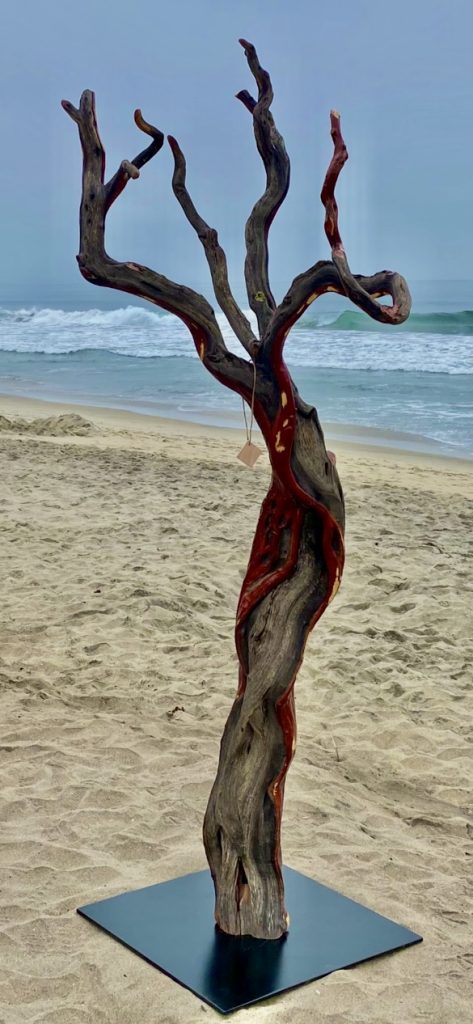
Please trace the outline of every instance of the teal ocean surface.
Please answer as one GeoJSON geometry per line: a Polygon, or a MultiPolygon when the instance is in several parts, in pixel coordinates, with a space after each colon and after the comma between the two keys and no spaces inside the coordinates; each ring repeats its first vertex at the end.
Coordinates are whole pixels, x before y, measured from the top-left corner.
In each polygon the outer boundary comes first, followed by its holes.
{"type": "MultiPolygon", "coordinates": [[[[303,398],[317,407],[322,422],[337,426],[337,435],[357,439],[356,427],[382,431],[393,444],[473,458],[473,282],[447,282],[415,291],[413,312],[406,324],[393,328],[379,325],[357,310],[340,308],[347,303],[327,297],[333,307],[316,303],[293,329],[285,346],[286,359],[303,398]]],[[[7,303],[0,305],[0,393],[119,408],[206,423],[242,426],[242,407],[238,396],[216,383],[200,364],[186,328],[177,318],[141,304],[110,307],[117,296],[104,298],[91,290],[90,300],[102,301],[102,308],[74,309],[72,303],[7,303]]],[[[223,317],[218,314],[227,345],[235,351],[241,351],[223,317]]]]}

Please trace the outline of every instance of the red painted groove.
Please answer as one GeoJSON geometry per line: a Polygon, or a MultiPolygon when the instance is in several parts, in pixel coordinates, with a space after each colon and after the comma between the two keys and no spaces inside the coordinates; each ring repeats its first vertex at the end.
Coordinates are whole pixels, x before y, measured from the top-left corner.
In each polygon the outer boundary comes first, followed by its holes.
{"type": "Polygon", "coordinates": [[[296,562],[304,511],[296,504],[282,487],[277,478],[273,476],[271,486],[263,502],[253,543],[246,575],[243,582],[238,605],[236,619],[235,640],[241,669],[237,697],[242,696],[246,685],[243,644],[244,626],[249,615],[255,606],[290,575],[296,562]],[[290,545],[286,561],[276,568],[280,557],[280,534],[283,529],[290,529],[290,545]]]}
{"type": "Polygon", "coordinates": [[[286,692],[276,704],[277,715],[284,737],[286,757],[279,774],[270,787],[270,793],[274,801],[278,840],[275,852],[275,866],[279,874],[281,869],[280,850],[280,833],[282,809],[281,785],[294,754],[295,728],[291,734],[290,721],[295,723],[293,689],[298,670],[302,662],[307,636],[325,610],[331,598],[335,585],[341,578],[344,562],[344,546],[342,532],[337,522],[323,504],[304,491],[295,479],[291,464],[291,458],[295,432],[296,413],[294,396],[289,372],[282,357],[282,348],[288,328],[286,324],[286,329],[280,332],[276,342],[274,359],[276,376],[282,393],[287,393],[287,406],[279,410],[274,427],[275,438],[280,432],[280,440],[286,449],[281,452],[274,450],[272,464],[279,477],[286,485],[291,494],[296,496],[303,506],[311,508],[322,518],[322,549],[327,572],[326,596],[310,621],[305,632],[300,658],[286,692]],[[293,416],[285,429],[282,425],[288,417],[284,414],[289,408],[293,416]],[[335,539],[337,544],[337,551],[332,547],[335,539]]]}
{"type": "MultiPolygon", "coordinates": [[[[327,607],[336,584],[341,578],[344,561],[343,535],[339,525],[324,505],[303,489],[295,478],[291,463],[297,420],[295,401],[290,375],[282,356],[283,343],[293,322],[288,322],[279,332],[273,346],[272,367],[279,389],[281,403],[274,421],[270,420],[260,402],[255,398],[255,417],[265,437],[273,471],[271,485],[262,505],[245,577],[241,589],[236,618],[235,639],[240,666],[237,699],[243,696],[246,686],[247,675],[245,670],[244,629],[248,617],[259,602],[291,575],[296,567],[304,512],[311,509],[320,517],[322,524],[322,550],[327,573],[326,595],[305,629],[300,658],[286,691],[276,703],[276,713],[284,740],[285,758],[281,770],[267,789],[274,806],[276,830],[273,864],[282,889],[280,835],[285,777],[294,753],[296,733],[294,683],[301,664],[308,635],[327,607]],[[291,538],[286,561],[276,568],[280,555],[280,531],[289,527],[291,538]]],[[[196,325],[186,320],[198,352],[205,363],[205,336],[196,325]]],[[[251,392],[242,385],[230,382],[212,369],[215,377],[251,402],[251,392]]]]}
{"type": "Polygon", "coordinates": [[[294,571],[297,561],[304,510],[313,509],[322,520],[322,552],[327,571],[326,595],[305,630],[300,658],[286,691],[276,704],[276,712],[284,740],[285,758],[280,772],[270,785],[268,792],[274,804],[276,824],[276,843],[274,853],[274,867],[282,882],[281,869],[280,834],[285,776],[294,753],[296,730],[295,708],[293,688],[302,659],[308,634],[326,609],[335,586],[343,571],[344,554],[343,537],[339,525],[324,505],[303,489],[295,478],[291,464],[297,417],[291,378],[282,356],[282,348],[288,328],[287,324],[275,341],[272,363],[281,398],[285,394],[285,405],[281,404],[273,424],[262,425],[273,469],[273,477],[269,491],[263,502],[249,561],[238,604],[235,636],[240,669],[237,697],[242,697],[246,686],[243,645],[244,629],[247,618],[258,603],[294,571]],[[290,528],[291,541],[287,557],[282,567],[273,568],[279,559],[280,531],[285,526],[290,528]]]}

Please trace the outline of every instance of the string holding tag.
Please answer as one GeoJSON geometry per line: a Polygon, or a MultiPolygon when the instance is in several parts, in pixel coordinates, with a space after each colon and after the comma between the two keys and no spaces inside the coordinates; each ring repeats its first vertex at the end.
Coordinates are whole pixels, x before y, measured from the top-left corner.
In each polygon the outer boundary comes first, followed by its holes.
{"type": "Polygon", "coordinates": [[[257,460],[263,453],[261,449],[256,445],[252,443],[252,433],[254,418],[254,407],[256,384],[256,365],[253,359],[253,368],[254,372],[253,379],[253,385],[251,403],[250,425],[248,426],[245,403],[245,401],[242,397],[243,410],[247,440],[245,444],[237,456],[238,459],[251,468],[253,468],[257,460]]]}

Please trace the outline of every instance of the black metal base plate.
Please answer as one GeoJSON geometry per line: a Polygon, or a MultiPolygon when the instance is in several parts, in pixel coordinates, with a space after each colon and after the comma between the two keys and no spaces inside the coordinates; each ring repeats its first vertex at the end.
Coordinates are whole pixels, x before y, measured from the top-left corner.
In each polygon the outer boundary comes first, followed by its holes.
{"type": "Polygon", "coordinates": [[[230,937],[216,928],[213,921],[214,893],[209,871],[203,871],[80,907],[77,911],[222,1013],[227,1013],[320,977],[380,955],[422,941],[420,936],[405,928],[299,873],[286,867],[284,871],[286,901],[291,921],[289,933],[280,940],[260,940],[249,937],[230,937]]]}

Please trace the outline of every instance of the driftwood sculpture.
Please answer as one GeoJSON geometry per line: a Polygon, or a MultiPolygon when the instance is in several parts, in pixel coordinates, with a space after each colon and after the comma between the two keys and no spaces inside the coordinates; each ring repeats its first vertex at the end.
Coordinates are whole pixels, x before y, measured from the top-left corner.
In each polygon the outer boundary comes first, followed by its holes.
{"type": "Polygon", "coordinates": [[[236,645],[240,668],[237,694],[223,733],[218,770],[204,820],[204,843],[215,887],[217,923],[226,933],[276,939],[288,930],[281,865],[280,836],[285,777],[295,750],[294,684],[309,633],[339,588],[344,562],[344,500],[334,460],[328,455],[317,412],[301,398],[283,359],[284,343],[291,328],[317,296],[330,291],[344,295],[377,321],[396,325],[407,318],[410,308],[409,290],[401,275],[386,270],[369,277],[351,274],[339,232],[335,185],[348,155],[341,133],[339,113],[331,112],[331,128],[334,150],[322,189],[326,234],[331,250],[331,260],[320,261],[295,278],[280,304],[276,304],[268,281],[268,231],[289,187],[290,166],[284,143],[271,115],[272,84],[251,43],[240,40],[258,89],[257,101],[245,90],[237,95],[252,116],[256,143],[266,171],[266,187],[247,221],[245,276],[249,304],[257,319],[257,335],[234,299],[229,284],[226,259],[216,233],[197,212],[186,186],[186,160],[175,138],[167,137],[174,157],[173,190],[185,214],[204,246],[217,301],[250,359],[229,352],[211,307],[203,296],[135,262],[117,262],[106,253],[104,235],[106,213],[128,183],[162,147],[165,136],[135,111],[136,126],[151,138],[150,144],[131,161],[124,160],[109,182],[104,182],[105,154],[98,132],[93,92],[84,91],[78,109],[65,100],[62,107],[78,125],[83,154],[83,182],[78,263],[82,275],[92,283],[134,294],[178,315],[188,327],[203,365],[219,382],[239,393],[249,405],[254,399],[254,415],[265,439],[272,467],[272,479],[260,515],[237,610],[236,645]],[[380,305],[377,298],[390,295],[393,305],[380,305]]]}

